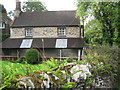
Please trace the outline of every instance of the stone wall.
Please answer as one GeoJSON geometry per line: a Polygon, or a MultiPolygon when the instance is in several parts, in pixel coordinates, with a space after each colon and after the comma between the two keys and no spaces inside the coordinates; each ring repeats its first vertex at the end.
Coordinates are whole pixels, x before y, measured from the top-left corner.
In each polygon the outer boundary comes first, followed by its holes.
{"type": "MultiPolygon", "coordinates": [[[[57,32],[57,27],[36,27],[32,29],[33,31],[33,38],[57,38],[58,37],[57,32]]],[[[74,38],[80,37],[80,28],[78,27],[66,27],[66,37],[71,38],[69,37],[74,38]]],[[[11,38],[25,38],[25,28],[12,28],[10,32],[11,34],[11,38]]]]}
{"type": "Polygon", "coordinates": [[[80,28],[78,27],[67,27],[66,29],[66,33],[67,37],[80,37],[80,28]]]}
{"type": "Polygon", "coordinates": [[[41,27],[39,28],[33,28],[33,37],[36,38],[40,38],[43,37],[41,38],[46,37],[52,38],[53,37],[57,37],[57,27],[41,27]]]}
{"type": "Polygon", "coordinates": [[[25,29],[23,28],[13,28],[11,29],[10,30],[10,38],[24,38],[25,36],[25,29]]]}

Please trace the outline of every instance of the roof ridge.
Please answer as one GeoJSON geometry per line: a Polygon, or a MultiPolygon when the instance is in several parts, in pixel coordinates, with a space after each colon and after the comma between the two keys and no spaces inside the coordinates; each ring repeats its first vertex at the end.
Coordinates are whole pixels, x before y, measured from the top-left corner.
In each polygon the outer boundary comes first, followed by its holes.
{"type": "Polygon", "coordinates": [[[47,12],[75,12],[77,10],[62,10],[58,11],[40,11],[28,12],[30,11],[26,12],[21,12],[24,13],[35,13],[33,12],[38,13],[44,12],[42,13],[47,12]]]}

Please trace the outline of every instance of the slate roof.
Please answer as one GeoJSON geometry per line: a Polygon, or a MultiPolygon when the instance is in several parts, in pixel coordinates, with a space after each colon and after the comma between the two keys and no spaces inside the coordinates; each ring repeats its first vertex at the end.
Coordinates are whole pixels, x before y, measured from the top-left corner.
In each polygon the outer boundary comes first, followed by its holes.
{"type": "Polygon", "coordinates": [[[64,26],[62,25],[69,26],[77,26],[81,23],[80,22],[78,18],[75,18],[76,14],[76,11],[45,11],[43,12],[21,12],[20,16],[17,18],[15,20],[12,26],[10,27],[25,27],[30,26],[28,27],[32,26],[31,27],[48,26],[62,26],[60,25],[64,26]]]}
{"type": "MultiPolygon", "coordinates": [[[[13,38],[10,38],[6,39],[4,42],[3,40],[2,47],[3,48],[13,48],[11,49],[16,48],[20,48],[20,46],[22,42],[22,40],[25,38],[15,38],[11,39],[13,38]]],[[[83,41],[84,43],[83,38],[66,38],[64,39],[68,39],[67,49],[68,48],[82,48],[84,46],[83,41]]],[[[56,40],[57,39],[59,38],[44,38],[44,48],[55,48],[56,40]]],[[[43,48],[42,38],[32,38],[33,40],[31,48],[43,48]]]]}

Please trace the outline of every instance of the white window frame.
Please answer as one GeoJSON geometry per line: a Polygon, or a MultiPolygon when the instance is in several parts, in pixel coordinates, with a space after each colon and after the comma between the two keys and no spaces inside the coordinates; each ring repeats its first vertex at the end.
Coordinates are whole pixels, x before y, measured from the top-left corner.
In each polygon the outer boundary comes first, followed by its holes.
{"type": "Polygon", "coordinates": [[[25,35],[28,36],[32,36],[32,28],[26,28],[25,31],[25,35]]]}
{"type": "Polygon", "coordinates": [[[23,39],[21,44],[20,47],[21,48],[30,48],[32,44],[33,40],[34,39],[23,39]]]}
{"type": "Polygon", "coordinates": [[[1,29],[5,28],[5,24],[2,22],[0,22],[0,27],[1,29]]]}
{"type": "Polygon", "coordinates": [[[55,48],[67,48],[68,40],[69,39],[56,39],[56,43],[55,48]]]}
{"type": "Polygon", "coordinates": [[[66,28],[64,27],[58,27],[58,36],[65,36],[66,34],[66,28]]]}

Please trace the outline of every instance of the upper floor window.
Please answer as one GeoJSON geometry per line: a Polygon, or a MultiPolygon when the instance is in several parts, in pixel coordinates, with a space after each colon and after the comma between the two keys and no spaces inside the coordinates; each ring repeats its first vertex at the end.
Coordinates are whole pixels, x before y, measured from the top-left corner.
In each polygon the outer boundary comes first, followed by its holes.
{"type": "Polygon", "coordinates": [[[0,28],[5,28],[5,24],[2,22],[0,22],[0,28]]]}
{"type": "Polygon", "coordinates": [[[25,31],[25,35],[28,36],[32,36],[32,28],[26,28],[25,31]]]}
{"type": "Polygon", "coordinates": [[[58,27],[58,36],[65,36],[66,34],[66,28],[64,27],[58,27]]]}

